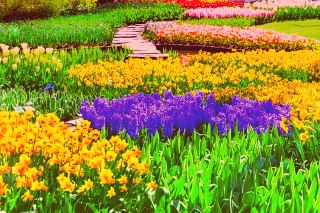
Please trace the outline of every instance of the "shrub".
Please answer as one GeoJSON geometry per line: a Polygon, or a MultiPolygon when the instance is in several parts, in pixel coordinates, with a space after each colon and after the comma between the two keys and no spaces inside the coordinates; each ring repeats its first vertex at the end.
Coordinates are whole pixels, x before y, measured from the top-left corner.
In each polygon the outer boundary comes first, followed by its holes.
{"type": "Polygon", "coordinates": [[[24,1],[16,0],[5,0],[0,6],[0,19],[7,21],[26,19],[31,19],[44,18],[59,15],[68,10],[85,10],[89,11],[93,9],[97,6],[97,0],[53,0],[55,1],[49,0],[22,0],[24,1]]]}
{"type": "Polygon", "coordinates": [[[60,14],[64,7],[67,0],[59,0],[55,1],[45,0],[26,0],[22,1],[18,0],[4,0],[4,4],[0,5],[0,11],[2,12],[0,15],[0,19],[7,21],[25,19],[30,19],[43,18],[52,16],[60,14]]]}

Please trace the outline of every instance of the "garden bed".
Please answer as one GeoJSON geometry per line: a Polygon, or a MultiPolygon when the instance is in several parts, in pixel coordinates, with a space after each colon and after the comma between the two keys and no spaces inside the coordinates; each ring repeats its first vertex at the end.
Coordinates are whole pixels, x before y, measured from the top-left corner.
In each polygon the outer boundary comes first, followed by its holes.
{"type": "MultiPolygon", "coordinates": [[[[159,43],[160,42],[156,43],[155,44],[158,50],[169,49],[175,50],[178,51],[184,51],[197,52],[201,50],[204,51],[214,53],[218,53],[222,52],[223,53],[229,52],[244,51],[241,49],[237,49],[225,47],[212,46],[204,45],[199,45],[181,44],[173,44],[159,43]]],[[[249,51],[249,49],[245,50],[248,51],[249,51]]]]}
{"type": "MultiPolygon", "coordinates": [[[[270,6],[277,9],[274,13],[264,11],[247,20],[243,11],[258,12],[250,6],[250,10],[237,8],[223,9],[200,9],[192,12],[191,16],[208,17],[222,16],[234,18],[217,20],[199,19],[186,21],[195,24],[186,26],[182,19],[182,8],[176,4],[152,3],[111,3],[112,7],[86,13],[40,20],[0,24],[0,44],[0,52],[0,211],[9,212],[231,212],[320,212],[320,174],[320,50],[317,41],[296,36],[246,27],[257,24],[256,18],[273,21],[317,17],[320,9],[309,0],[295,0],[290,2],[291,7],[279,7],[285,0],[262,2],[261,7],[270,6]],[[156,43],[159,49],[173,49],[183,52],[194,52],[200,49],[215,53],[201,52],[179,58],[176,51],[163,51],[171,56],[165,59],[129,58],[130,50],[108,46],[116,29],[121,26],[150,20],[161,21],[169,19],[181,19],[177,22],[150,23],[146,35],[156,43]],[[198,25],[206,22],[214,26],[198,25]]],[[[235,5],[227,0],[187,0],[172,0],[187,7],[235,5]]],[[[61,1],[51,1],[52,5],[61,1]]]]}
{"type": "Polygon", "coordinates": [[[146,29],[144,35],[155,42],[167,44],[183,44],[188,45],[190,44],[202,46],[216,46],[220,48],[221,46],[233,49],[242,49],[246,50],[251,49],[271,49],[291,51],[305,49],[314,49],[318,48],[319,44],[318,40],[301,37],[294,34],[290,35],[269,30],[265,30],[252,27],[241,28],[237,27],[223,26],[193,25],[189,24],[181,24],[175,21],[165,21],[163,22],[147,22],[146,29]]]}

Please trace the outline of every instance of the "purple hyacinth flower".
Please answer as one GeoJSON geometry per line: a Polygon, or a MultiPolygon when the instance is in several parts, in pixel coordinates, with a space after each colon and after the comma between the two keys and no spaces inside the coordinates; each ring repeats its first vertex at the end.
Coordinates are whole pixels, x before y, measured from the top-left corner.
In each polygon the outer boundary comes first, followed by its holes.
{"type": "Polygon", "coordinates": [[[153,135],[162,128],[164,137],[171,137],[175,129],[190,134],[196,129],[198,129],[204,124],[216,125],[220,134],[226,134],[230,129],[232,131],[237,122],[239,131],[247,130],[251,126],[258,133],[267,131],[268,127],[276,127],[282,133],[280,127],[280,122],[283,117],[290,119],[290,105],[273,105],[271,101],[260,102],[256,100],[251,100],[238,96],[234,96],[230,104],[222,104],[214,100],[213,94],[209,94],[205,100],[203,93],[197,92],[194,96],[190,93],[183,95],[173,95],[171,91],[165,91],[163,100],[159,94],[146,94],[140,93],[132,95],[128,95],[121,98],[110,101],[106,99],[100,98],[95,99],[92,106],[87,102],[82,103],[80,111],[85,119],[90,120],[94,128],[108,127],[112,133],[117,134],[123,129],[132,137],[137,138],[139,133],[143,128],[147,129],[150,135],[153,135]]]}

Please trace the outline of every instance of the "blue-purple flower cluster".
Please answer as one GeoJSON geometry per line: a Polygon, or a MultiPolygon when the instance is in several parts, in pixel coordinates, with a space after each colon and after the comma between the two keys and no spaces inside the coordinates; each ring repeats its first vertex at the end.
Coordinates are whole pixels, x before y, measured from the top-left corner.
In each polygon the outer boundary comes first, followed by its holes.
{"type": "Polygon", "coordinates": [[[130,95],[110,101],[104,98],[96,98],[91,106],[89,102],[82,103],[80,112],[84,118],[92,122],[92,127],[98,129],[104,127],[108,128],[110,132],[115,134],[124,129],[131,137],[137,138],[140,131],[145,128],[147,129],[149,134],[153,135],[158,131],[163,130],[163,137],[171,137],[175,131],[179,130],[188,134],[192,133],[196,129],[201,128],[202,124],[211,124],[211,126],[217,126],[219,133],[224,134],[233,129],[238,121],[238,127],[239,131],[246,130],[251,126],[257,133],[264,132],[270,127],[276,127],[281,133],[280,124],[282,118],[290,119],[290,105],[275,105],[270,101],[261,102],[254,100],[250,100],[236,96],[233,97],[230,104],[222,104],[214,100],[213,94],[209,94],[205,99],[203,92],[198,92],[193,95],[189,93],[182,95],[173,95],[170,91],[166,91],[163,98],[158,94],[147,94],[139,93],[134,95],[130,95]]]}

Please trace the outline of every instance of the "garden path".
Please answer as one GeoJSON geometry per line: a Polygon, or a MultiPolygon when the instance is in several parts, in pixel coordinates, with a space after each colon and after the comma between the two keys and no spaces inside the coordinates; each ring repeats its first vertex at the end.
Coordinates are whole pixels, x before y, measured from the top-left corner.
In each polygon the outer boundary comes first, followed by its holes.
{"type": "Polygon", "coordinates": [[[136,58],[143,58],[147,57],[154,58],[166,58],[169,56],[166,54],[164,54],[160,52],[152,42],[144,38],[142,34],[145,28],[145,24],[135,24],[137,25],[132,25],[125,27],[119,29],[115,35],[113,40],[112,45],[120,47],[126,47],[132,50],[133,50],[133,54],[132,54],[127,57],[136,58]]]}

